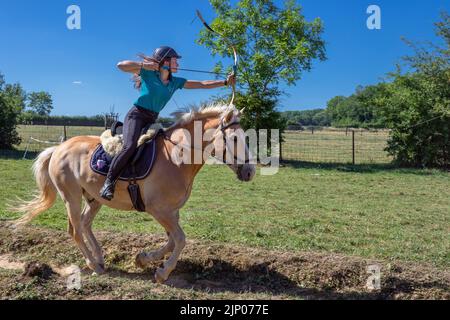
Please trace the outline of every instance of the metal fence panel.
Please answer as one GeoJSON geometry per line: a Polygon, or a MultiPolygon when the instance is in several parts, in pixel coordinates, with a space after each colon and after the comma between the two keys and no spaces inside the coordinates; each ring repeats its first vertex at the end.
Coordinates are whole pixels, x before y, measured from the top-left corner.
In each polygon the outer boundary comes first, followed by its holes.
{"type": "Polygon", "coordinates": [[[354,164],[386,163],[390,163],[392,159],[385,150],[389,133],[389,131],[385,130],[372,131],[372,130],[354,130],[325,129],[319,130],[294,131],[286,131],[285,136],[285,141],[282,146],[282,156],[283,160],[328,163],[352,163],[354,155],[354,164]]]}

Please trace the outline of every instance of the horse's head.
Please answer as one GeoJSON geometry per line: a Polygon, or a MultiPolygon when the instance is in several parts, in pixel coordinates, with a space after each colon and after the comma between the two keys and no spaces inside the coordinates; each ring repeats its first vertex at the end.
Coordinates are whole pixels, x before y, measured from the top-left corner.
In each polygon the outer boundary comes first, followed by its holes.
{"type": "MultiPolygon", "coordinates": [[[[207,161],[209,156],[213,156],[217,160],[226,164],[232,171],[236,173],[238,179],[242,181],[249,181],[254,177],[256,170],[256,162],[252,155],[246,142],[248,133],[244,132],[240,124],[240,119],[244,111],[231,106],[224,106],[219,104],[204,107],[199,110],[191,109],[191,112],[181,112],[177,114],[179,119],[169,130],[169,141],[175,146],[170,153],[174,162],[178,164],[185,163],[190,163],[203,164],[207,161]],[[203,155],[200,159],[203,163],[197,163],[198,159],[195,151],[203,151],[203,155]],[[199,131],[197,130],[201,130],[202,135],[197,139],[199,131]]],[[[256,143],[256,132],[253,136],[248,136],[250,142],[256,143]]]]}
{"type": "Polygon", "coordinates": [[[216,157],[221,156],[220,160],[236,173],[238,179],[242,181],[249,181],[253,179],[256,171],[256,167],[254,159],[246,143],[246,136],[240,124],[240,119],[243,113],[243,110],[239,110],[233,107],[231,107],[223,113],[217,131],[216,140],[221,139],[217,145],[220,145],[222,150],[222,155],[217,154],[217,153],[221,151],[216,149],[216,157]]]}

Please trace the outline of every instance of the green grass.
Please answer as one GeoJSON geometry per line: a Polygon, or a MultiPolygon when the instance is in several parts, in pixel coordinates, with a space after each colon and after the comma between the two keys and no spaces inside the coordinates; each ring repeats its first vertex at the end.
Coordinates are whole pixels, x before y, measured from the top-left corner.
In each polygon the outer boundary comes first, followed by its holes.
{"type": "MultiPolygon", "coordinates": [[[[437,171],[397,169],[381,166],[359,166],[355,167],[334,165],[315,167],[309,164],[294,163],[294,165],[281,168],[278,174],[271,176],[262,176],[258,174],[251,183],[240,183],[228,168],[221,166],[205,166],[196,179],[192,196],[181,212],[182,225],[189,238],[205,239],[220,242],[294,251],[311,251],[334,252],[373,258],[426,262],[441,267],[448,267],[450,263],[450,173],[437,171]]],[[[35,186],[30,169],[32,162],[27,160],[16,160],[0,159],[0,218],[18,217],[6,210],[6,202],[16,195],[25,198],[29,198],[35,186]]],[[[147,214],[132,212],[121,212],[103,207],[95,222],[95,229],[145,233],[163,233],[162,228],[147,214]]],[[[37,219],[36,223],[50,228],[65,229],[68,223],[62,202],[58,200],[56,205],[37,219]]]]}

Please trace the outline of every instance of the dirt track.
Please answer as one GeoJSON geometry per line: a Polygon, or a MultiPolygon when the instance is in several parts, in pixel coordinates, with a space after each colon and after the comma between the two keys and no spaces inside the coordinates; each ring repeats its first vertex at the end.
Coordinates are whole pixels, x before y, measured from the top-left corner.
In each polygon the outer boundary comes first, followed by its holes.
{"type": "Polygon", "coordinates": [[[294,252],[281,252],[189,240],[178,265],[165,285],[154,284],[153,274],[159,263],[143,271],[134,266],[135,255],[143,250],[153,250],[162,245],[166,239],[159,236],[136,234],[117,234],[99,231],[98,237],[104,249],[108,271],[104,276],[93,276],[85,268],[82,275],[82,289],[78,291],[68,290],[61,269],[75,263],[84,269],[83,259],[67,233],[52,230],[30,227],[14,232],[0,222],[0,299],[220,299],[224,298],[231,299],[450,299],[450,272],[417,263],[390,263],[386,261],[376,261],[330,253],[294,252]],[[366,287],[367,265],[377,264],[381,266],[381,290],[371,292],[366,287]],[[46,264],[52,268],[30,271],[30,262],[38,262],[41,266],[46,264]]]}

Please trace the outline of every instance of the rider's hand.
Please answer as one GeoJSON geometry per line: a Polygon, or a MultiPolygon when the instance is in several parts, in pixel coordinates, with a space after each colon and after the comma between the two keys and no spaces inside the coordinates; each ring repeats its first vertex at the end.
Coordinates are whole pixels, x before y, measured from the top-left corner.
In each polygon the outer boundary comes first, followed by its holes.
{"type": "Polygon", "coordinates": [[[146,70],[155,71],[159,69],[159,64],[153,61],[146,61],[142,62],[142,68],[146,70]]]}
{"type": "Polygon", "coordinates": [[[234,74],[230,74],[229,76],[228,74],[227,81],[228,86],[231,86],[229,85],[234,86],[236,83],[236,78],[234,74]]]}

